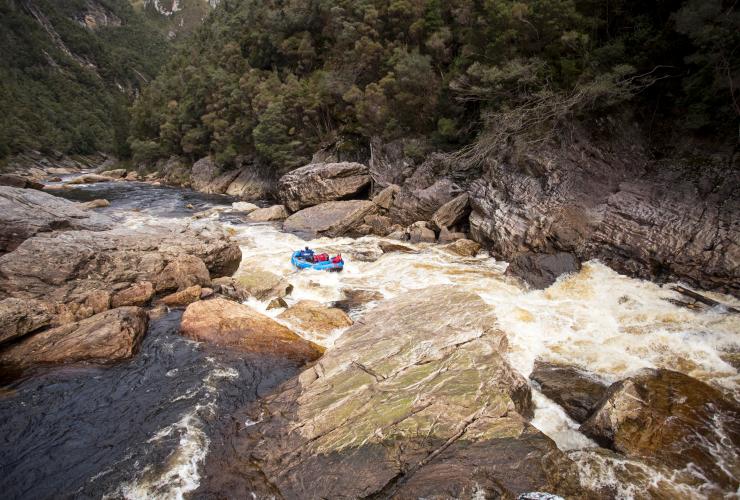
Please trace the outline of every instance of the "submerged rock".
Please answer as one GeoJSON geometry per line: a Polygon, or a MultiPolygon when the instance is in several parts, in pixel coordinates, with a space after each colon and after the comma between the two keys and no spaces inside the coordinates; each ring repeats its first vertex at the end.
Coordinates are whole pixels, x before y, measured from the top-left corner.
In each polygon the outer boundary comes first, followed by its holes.
{"type": "Polygon", "coordinates": [[[560,253],[550,254],[523,253],[516,256],[512,261],[506,271],[506,275],[511,275],[519,277],[532,287],[536,289],[545,289],[554,283],[560,275],[579,271],[581,267],[580,263],[574,255],[569,253],[561,252],[560,253]]]}
{"type": "Polygon", "coordinates": [[[222,346],[234,347],[248,352],[285,357],[309,361],[319,358],[323,352],[323,348],[305,340],[274,320],[253,310],[248,306],[224,299],[216,298],[211,300],[201,301],[189,305],[182,318],[180,330],[183,335],[189,338],[222,346]]]}
{"type": "Polygon", "coordinates": [[[529,387],[505,360],[506,336],[491,327],[496,322],[490,308],[476,295],[451,287],[434,287],[406,293],[373,308],[361,322],[355,323],[317,363],[264,402],[265,420],[253,428],[256,441],[252,457],[279,494],[287,498],[358,498],[362,497],[399,498],[428,498],[515,497],[518,493],[540,490],[571,494],[576,486],[573,465],[558,449],[551,440],[527,423],[522,415],[532,415],[529,387]]]}
{"type": "Polygon", "coordinates": [[[740,485],[740,463],[736,454],[740,446],[740,408],[715,388],[681,373],[662,369],[644,369],[636,375],[612,385],[592,415],[581,427],[581,431],[601,444],[629,456],[656,461],[675,470],[689,468],[700,477],[715,483],[727,491],[736,491],[740,485]]]}
{"type": "Polygon", "coordinates": [[[323,236],[336,237],[352,233],[363,221],[365,217],[374,213],[378,207],[372,201],[362,200],[351,200],[347,201],[333,201],[307,208],[293,214],[284,222],[284,231],[297,233],[309,237],[318,237],[323,236]]]}
{"type": "Polygon", "coordinates": [[[307,165],[292,171],[280,178],[278,185],[278,195],[281,201],[291,212],[296,212],[302,209],[328,202],[353,198],[360,194],[369,187],[371,179],[368,168],[360,163],[343,162],[341,163],[320,163],[307,165]]]}
{"type": "Polygon", "coordinates": [[[8,365],[24,367],[40,364],[52,364],[82,362],[104,363],[128,358],[136,352],[148,325],[148,317],[144,309],[136,307],[123,307],[100,313],[78,322],[68,324],[29,336],[14,344],[0,353],[0,363],[8,365]]]}
{"type": "Polygon", "coordinates": [[[571,418],[580,423],[585,421],[595,410],[607,391],[607,386],[599,381],[595,376],[582,371],[576,367],[560,365],[537,360],[529,377],[538,383],[543,394],[561,406],[571,418]]]}
{"type": "Polygon", "coordinates": [[[357,289],[342,289],[343,298],[332,303],[332,306],[342,310],[346,312],[350,312],[361,307],[370,302],[382,300],[384,297],[381,293],[373,290],[357,289]]]}
{"type": "Polygon", "coordinates": [[[38,234],[64,230],[87,229],[97,231],[107,229],[113,224],[112,220],[105,216],[88,211],[81,205],[40,191],[0,186],[0,254],[14,250],[25,240],[38,234]]]}

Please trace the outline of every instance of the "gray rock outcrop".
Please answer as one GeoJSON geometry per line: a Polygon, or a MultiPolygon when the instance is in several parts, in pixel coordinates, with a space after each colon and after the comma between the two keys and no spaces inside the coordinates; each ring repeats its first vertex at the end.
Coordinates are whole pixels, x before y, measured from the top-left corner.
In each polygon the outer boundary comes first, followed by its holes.
{"type": "Polygon", "coordinates": [[[344,162],[340,163],[326,163],[310,164],[292,171],[280,178],[278,185],[278,195],[282,203],[293,213],[305,208],[332,201],[344,200],[356,197],[368,189],[371,181],[368,168],[360,163],[344,162]]]}

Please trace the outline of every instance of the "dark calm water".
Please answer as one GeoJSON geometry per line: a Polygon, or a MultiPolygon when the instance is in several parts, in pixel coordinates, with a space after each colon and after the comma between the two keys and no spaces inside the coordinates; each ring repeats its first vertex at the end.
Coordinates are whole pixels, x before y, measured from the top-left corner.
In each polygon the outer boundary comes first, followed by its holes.
{"type": "MultiPolygon", "coordinates": [[[[0,498],[177,498],[194,490],[203,482],[204,464],[216,460],[234,425],[248,425],[244,421],[235,422],[240,409],[271,391],[280,383],[298,373],[300,365],[286,360],[252,356],[186,340],[178,334],[181,312],[173,312],[152,322],[139,353],[129,360],[110,366],[70,366],[29,373],[0,389],[0,498]]],[[[232,203],[228,197],[204,195],[184,190],[133,183],[102,183],[54,193],[80,202],[102,197],[111,201],[111,207],[102,210],[118,219],[139,213],[161,219],[187,217],[196,211],[232,203]]]]}

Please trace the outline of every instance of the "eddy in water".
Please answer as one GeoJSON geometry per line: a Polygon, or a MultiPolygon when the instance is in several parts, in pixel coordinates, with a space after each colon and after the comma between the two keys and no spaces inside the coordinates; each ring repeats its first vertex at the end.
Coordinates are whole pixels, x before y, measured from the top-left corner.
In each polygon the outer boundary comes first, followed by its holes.
{"type": "MultiPolygon", "coordinates": [[[[143,317],[125,304],[126,316],[108,317],[106,325],[87,323],[97,316],[94,295],[69,312],[74,328],[41,330],[26,357],[49,353],[43,331],[66,335],[82,328],[86,338],[108,343],[123,331],[140,343],[109,367],[76,363],[63,368],[24,366],[24,376],[8,385],[1,398],[3,491],[11,498],[92,497],[120,498],[243,497],[392,497],[491,498],[547,492],[566,498],[730,498],[738,491],[738,396],[737,347],[740,343],[740,320],[721,306],[687,309],[684,297],[668,287],[623,276],[594,260],[542,290],[529,289],[475,243],[429,244],[375,237],[318,237],[308,241],[256,216],[230,208],[228,199],[133,183],[102,183],[71,192],[70,196],[110,199],[111,205],[85,224],[108,224],[119,228],[100,232],[94,241],[70,234],[56,241],[55,254],[96,244],[103,261],[59,269],[74,278],[72,292],[105,288],[109,304],[135,299],[160,304],[143,317]],[[141,273],[154,261],[169,271],[146,281],[139,275],[115,275],[125,285],[107,289],[103,277],[135,263],[141,273]],[[325,272],[315,264],[333,263],[331,255],[341,256],[342,273],[325,272]],[[175,258],[171,247],[188,244],[188,258],[175,258]],[[315,249],[312,258],[295,250],[309,245],[315,249]],[[109,236],[117,246],[102,246],[109,236]]],[[[32,241],[37,258],[48,256],[44,241],[32,241]]],[[[710,294],[717,302],[737,307],[734,297],[710,294]]],[[[37,281],[34,287],[55,293],[56,285],[37,281]]]]}

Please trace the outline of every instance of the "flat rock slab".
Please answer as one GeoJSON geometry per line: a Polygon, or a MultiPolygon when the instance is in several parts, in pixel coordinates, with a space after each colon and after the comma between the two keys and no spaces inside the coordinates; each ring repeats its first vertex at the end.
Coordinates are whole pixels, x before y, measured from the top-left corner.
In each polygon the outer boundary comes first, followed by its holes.
{"type": "Polygon", "coordinates": [[[24,300],[12,298],[9,298],[4,300],[0,301],[0,344],[19,338],[37,330],[50,324],[54,314],[53,308],[48,304],[41,301],[29,299],[24,300]]]}
{"type": "Polygon", "coordinates": [[[131,357],[137,350],[148,326],[148,317],[144,309],[137,307],[124,307],[100,313],[79,322],[72,323],[29,336],[0,353],[0,363],[8,365],[26,367],[41,364],[54,364],[84,362],[106,363],[131,357]]]}
{"type": "Polygon", "coordinates": [[[527,423],[521,414],[532,414],[531,397],[526,381],[512,369],[504,357],[507,346],[505,334],[494,328],[495,318],[490,308],[478,296],[446,285],[406,293],[380,304],[347,330],[317,363],[260,405],[267,415],[252,431],[259,441],[253,449],[253,458],[269,482],[286,498],[438,498],[472,498],[475,494],[489,498],[515,498],[518,493],[533,491],[573,492],[577,484],[572,479],[573,464],[558,450],[552,441],[527,423]]]}
{"type": "Polygon", "coordinates": [[[351,233],[353,229],[361,224],[365,217],[375,212],[377,207],[372,201],[362,200],[328,202],[302,210],[291,215],[284,223],[284,230],[308,237],[317,237],[321,236],[336,237],[351,233]]]}
{"type": "Polygon", "coordinates": [[[0,186],[0,254],[14,250],[25,240],[40,233],[64,230],[84,229],[98,231],[110,228],[114,222],[109,218],[87,210],[80,204],[57,197],[37,190],[0,186]]]}
{"type": "Polygon", "coordinates": [[[292,212],[331,201],[348,199],[356,196],[369,187],[371,179],[367,166],[357,163],[347,162],[339,163],[319,163],[307,165],[297,169],[283,176],[278,182],[278,192],[281,202],[292,212]]]}
{"type": "Polygon", "coordinates": [[[323,348],[302,338],[283,325],[245,305],[217,297],[216,299],[196,302],[188,306],[182,318],[180,330],[183,335],[191,339],[239,349],[247,352],[284,357],[306,361],[317,360],[323,354],[323,348]]]}

